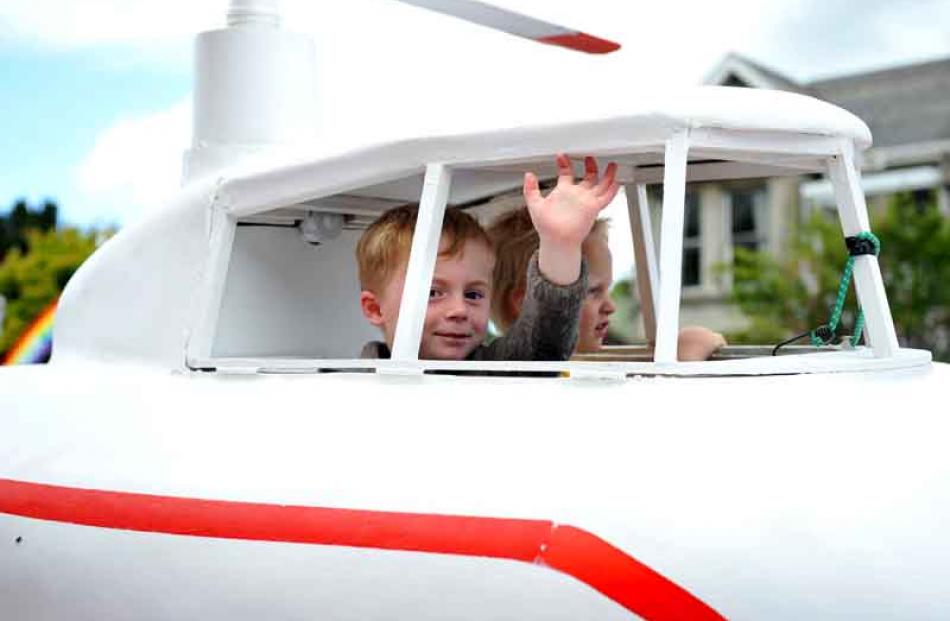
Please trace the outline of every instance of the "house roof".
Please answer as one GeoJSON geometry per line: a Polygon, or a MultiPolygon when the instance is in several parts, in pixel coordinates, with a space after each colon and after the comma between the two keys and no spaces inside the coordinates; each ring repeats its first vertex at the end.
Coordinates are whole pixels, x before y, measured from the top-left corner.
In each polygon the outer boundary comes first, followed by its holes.
{"type": "Polygon", "coordinates": [[[743,86],[779,90],[809,94],[808,89],[784,75],[757,62],[736,53],[729,53],[708,73],[704,82],[709,85],[734,86],[743,86]]]}
{"type": "Polygon", "coordinates": [[[812,82],[809,86],[818,97],[850,110],[869,124],[878,147],[950,139],[950,58],[941,60],[812,82]]]}
{"type": "Polygon", "coordinates": [[[741,85],[757,88],[771,88],[809,94],[840,106],[862,118],[871,129],[876,148],[946,140],[950,139],[950,58],[904,66],[800,83],[739,54],[728,54],[707,77],[707,83],[741,85]]]}

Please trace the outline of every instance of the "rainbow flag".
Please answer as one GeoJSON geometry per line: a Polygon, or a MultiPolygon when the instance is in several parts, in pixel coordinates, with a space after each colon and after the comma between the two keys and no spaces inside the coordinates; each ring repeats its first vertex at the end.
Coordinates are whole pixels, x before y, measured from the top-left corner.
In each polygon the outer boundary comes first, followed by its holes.
{"type": "Polygon", "coordinates": [[[52,340],[54,320],[58,298],[52,301],[17,339],[4,358],[2,364],[6,365],[43,363],[49,360],[52,350],[52,340]]]}

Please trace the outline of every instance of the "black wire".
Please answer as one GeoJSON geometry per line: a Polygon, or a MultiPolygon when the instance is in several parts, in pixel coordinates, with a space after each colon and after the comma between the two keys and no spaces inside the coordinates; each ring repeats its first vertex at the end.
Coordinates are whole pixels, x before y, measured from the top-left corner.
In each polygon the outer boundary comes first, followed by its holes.
{"type": "Polygon", "coordinates": [[[290,224],[269,223],[259,222],[238,222],[237,227],[256,227],[279,228],[299,228],[301,221],[297,219],[294,223],[290,224]]]}

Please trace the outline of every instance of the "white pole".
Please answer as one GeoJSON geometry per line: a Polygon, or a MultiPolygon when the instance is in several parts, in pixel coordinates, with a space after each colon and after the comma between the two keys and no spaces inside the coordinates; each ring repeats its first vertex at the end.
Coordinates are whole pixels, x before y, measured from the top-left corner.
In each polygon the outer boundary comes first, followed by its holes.
{"type": "Polygon", "coordinates": [[[659,273],[659,294],[656,345],[654,359],[655,363],[673,363],[677,361],[677,344],[678,340],[684,218],[686,170],[689,141],[688,129],[675,133],[666,143],[664,166],[664,193],[662,207],[659,273]]]}
{"type": "MultiPolygon", "coordinates": [[[[899,346],[879,266],[878,258],[873,255],[862,255],[855,258],[853,273],[858,299],[866,318],[866,330],[869,344],[876,357],[891,357],[898,352],[899,346]]],[[[828,170],[835,192],[837,207],[844,235],[853,236],[865,231],[871,231],[864,194],[861,188],[859,174],[854,162],[853,145],[849,140],[842,144],[839,154],[828,161],[828,170]]]]}
{"type": "Polygon", "coordinates": [[[641,183],[632,183],[624,185],[632,237],[634,244],[634,250],[637,278],[637,289],[646,339],[655,345],[656,339],[656,294],[659,282],[656,255],[646,185],[641,183]]]}
{"type": "Polygon", "coordinates": [[[391,356],[393,360],[409,362],[417,361],[434,268],[440,243],[443,219],[451,182],[451,170],[443,164],[429,164],[426,170],[418,214],[413,236],[391,356]]]}

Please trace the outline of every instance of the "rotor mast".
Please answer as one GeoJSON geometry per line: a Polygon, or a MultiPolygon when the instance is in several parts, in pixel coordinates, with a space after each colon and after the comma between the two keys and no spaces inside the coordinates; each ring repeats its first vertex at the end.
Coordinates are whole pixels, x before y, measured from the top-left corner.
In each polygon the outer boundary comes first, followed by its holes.
{"type": "Polygon", "coordinates": [[[236,27],[252,25],[267,25],[275,27],[279,27],[281,23],[278,0],[232,0],[227,15],[227,26],[236,27]]]}
{"type": "Polygon", "coordinates": [[[252,157],[281,154],[313,146],[316,136],[316,69],[314,45],[310,37],[282,29],[278,0],[231,0],[226,19],[227,27],[198,34],[195,45],[195,72],[192,143],[184,158],[183,185],[204,177],[217,174],[252,157]]]}

